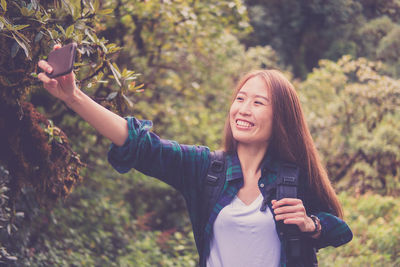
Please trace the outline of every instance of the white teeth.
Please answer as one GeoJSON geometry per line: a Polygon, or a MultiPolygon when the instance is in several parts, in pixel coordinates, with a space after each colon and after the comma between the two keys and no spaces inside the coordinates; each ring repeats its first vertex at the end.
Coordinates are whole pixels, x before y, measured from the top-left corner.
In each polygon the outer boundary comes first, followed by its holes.
{"type": "Polygon", "coordinates": [[[237,120],[236,123],[238,126],[245,127],[250,127],[252,126],[251,123],[239,120],[237,120]]]}

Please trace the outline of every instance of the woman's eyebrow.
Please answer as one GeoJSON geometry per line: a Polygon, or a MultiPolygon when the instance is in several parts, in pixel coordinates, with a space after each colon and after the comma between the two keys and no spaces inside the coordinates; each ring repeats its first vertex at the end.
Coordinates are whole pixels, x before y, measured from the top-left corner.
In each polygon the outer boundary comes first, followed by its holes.
{"type": "MultiPolygon", "coordinates": [[[[269,101],[269,98],[265,96],[261,95],[256,95],[253,97],[257,98],[261,98],[267,100],[265,101],[269,101]]],[[[239,90],[238,95],[241,94],[247,96],[248,94],[246,92],[240,91],[239,90]]]]}
{"type": "Polygon", "coordinates": [[[267,100],[265,101],[269,101],[269,98],[261,95],[255,95],[256,98],[261,98],[267,100]]]}

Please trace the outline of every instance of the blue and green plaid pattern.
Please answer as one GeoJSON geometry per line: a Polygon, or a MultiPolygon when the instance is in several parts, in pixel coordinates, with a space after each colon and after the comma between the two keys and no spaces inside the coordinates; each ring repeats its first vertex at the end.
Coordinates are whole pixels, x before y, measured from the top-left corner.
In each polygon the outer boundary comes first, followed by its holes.
{"type": "MultiPolygon", "coordinates": [[[[112,144],[108,156],[109,163],[120,173],[125,173],[133,168],[145,174],[159,179],[169,184],[182,193],[186,201],[197,247],[201,260],[201,267],[205,267],[205,260],[209,254],[214,222],[221,210],[232,201],[243,184],[243,177],[240,162],[236,154],[227,155],[226,160],[227,167],[225,184],[220,196],[208,220],[205,229],[201,229],[200,209],[201,205],[201,193],[210,161],[210,152],[208,148],[203,146],[197,146],[181,145],[174,141],[163,140],[150,131],[152,125],[151,121],[139,120],[128,116],[129,135],[124,145],[120,147],[112,144]],[[204,248],[199,247],[199,241],[204,239],[204,248]]],[[[336,247],[348,242],[352,239],[352,233],[347,224],[340,219],[325,211],[320,205],[318,201],[309,201],[305,200],[304,204],[307,210],[319,217],[322,227],[321,237],[315,243],[317,248],[332,246],[336,247]]],[[[270,188],[274,186],[277,174],[278,162],[273,160],[271,155],[268,155],[261,165],[262,175],[258,183],[261,192],[265,198],[270,188]]],[[[285,261],[286,257],[284,248],[281,252],[281,267],[286,266],[285,261]]],[[[267,204],[271,209],[271,203],[267,204]]]]}

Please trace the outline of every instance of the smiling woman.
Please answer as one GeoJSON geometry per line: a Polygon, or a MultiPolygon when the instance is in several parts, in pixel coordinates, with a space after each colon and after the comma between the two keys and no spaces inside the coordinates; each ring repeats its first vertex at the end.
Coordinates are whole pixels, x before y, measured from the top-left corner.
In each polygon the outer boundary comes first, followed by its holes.
{"type": "MultiPolygon", "coordinates": [[[[340,204],[321,164],[303,116],[297,95],[292,85],[280,72],[273,70],[262,70],[249,73],[239,83],[235,91],[225,129],[225,138],[224,159],[226,171],[222,190],[215,190],[214,196],[217,201],[210,214],[203,214],[203,194],[207,185],[206,179],[213,157],[207,146],[181,145],[174,141],[162,139],[150,131],[153,122],[129,117],[124,119],[101,106],[86,95],[77,87],[73,73],[53,79],[41,72],[38,77],[50,93],[63,101],[113,143],[107,157],[110,163],[118,172],[124,173],[133,168],[147,175],[155,177],[169,184],[182,193],[186,201],[200,258],[200,266],[258,267],[267,266],[316,266],[314,250],[328,246],[339,246],[351,240],[352,234],[346,223],[340,219],[342,212],[340,204]],[[282,162],[292,162],[300,168],[299,185],[299,199],[284,198],[276,202],[277,174],[282,162]],[[289,256],[286,245],[286,239],[282,237],[280,223],[296,225],[302,233],[301,242],[302,254],[296,258],[289,256]]],[[[52,71],[46,61],[40,61],[39,66],[46,71],[52,71]]]]}
{"type": "Polygon", "coordinates": [[[270,92],[264,80],[259,76],[255,76],[254,78],[247,80],[245,84],[240,89],[236,96],[236,97],[231,106],[229,115],[230,117],[230,126],[232,130],[232,134],[235,141],[243,145],[251,145],[259,147],[265,147],[265,151],[268,146],[268,142],[271,136],[272,130],[273,113],[271,103],[269,99],[270,92]]]}

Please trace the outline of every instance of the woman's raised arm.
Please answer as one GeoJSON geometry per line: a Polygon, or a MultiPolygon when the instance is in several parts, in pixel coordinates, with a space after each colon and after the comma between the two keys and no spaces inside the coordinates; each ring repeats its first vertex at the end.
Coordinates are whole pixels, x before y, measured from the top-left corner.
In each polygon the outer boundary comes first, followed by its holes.
{"type": "MultiPolygon", "coordinates": [[[[119,146],[123,145],[128,136],[128,127],[127,122],[125,119],[101,106],[80,90],[76,85],[74,72],[68,74],[54,79],[50,78],[44,73],[40,73],[38,77],[43,83],[44,88],[51,94],[65,102],[68,106],[78,114],[104,136],[111,140],[115,144],[119,146]]],[[[46,72],[50,73],[52,70],[50,65],[46,61],[42,60],[37,65],[46,72]]],[[[61,45],[55,45],[53,49],[59,49],[61,45]]]]}

